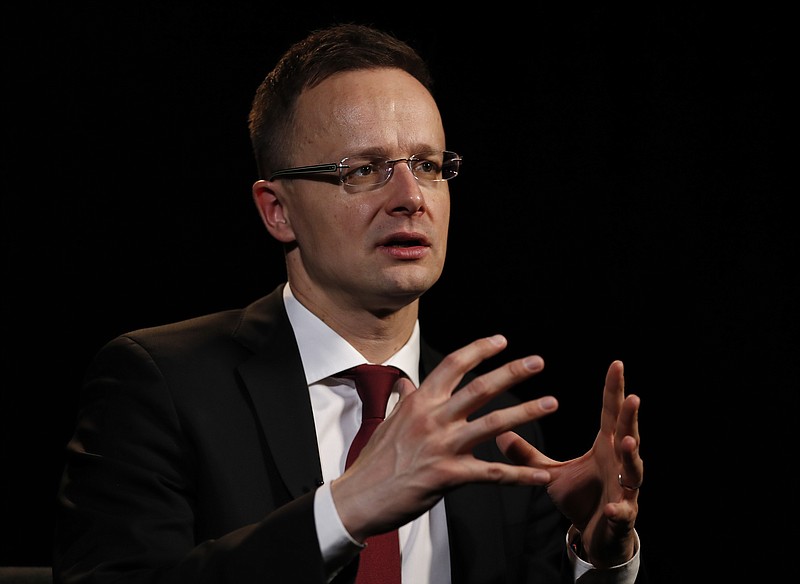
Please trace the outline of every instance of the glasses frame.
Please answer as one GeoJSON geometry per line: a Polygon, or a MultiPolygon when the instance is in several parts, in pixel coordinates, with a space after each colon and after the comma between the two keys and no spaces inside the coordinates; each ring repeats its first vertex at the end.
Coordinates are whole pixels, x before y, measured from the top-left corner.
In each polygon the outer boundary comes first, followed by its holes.
{"type": "Polygon", "coordinates": [[[456,177],[459,173],[462,157],[453,151],[445,150],[441,151],[428,151],[405,158],[392,159],[383,161],[383,164],[388,165],[388,171],[385,179],[378,183],[362,185],[353,185],[346,182],[343,171],[351,167],[344,162],[354,156],[347,156],[337,163],[328,163],[295,167],[276,170],[269,177],[269,181],[281,178],[310,178],[316,175],[338,172],[339,183],[352,192],[376,189],[388,183],[393,175],[395,164],[405,161],[415,179],[424,182],[444,182],[456,177]],[[447,162],[458,162],[458,168],[451,177],[439,179],[420,179],[414,171],[411,163],[425,159],[418,157],[433,152],[449,153],[453,155],[447,162]]]}

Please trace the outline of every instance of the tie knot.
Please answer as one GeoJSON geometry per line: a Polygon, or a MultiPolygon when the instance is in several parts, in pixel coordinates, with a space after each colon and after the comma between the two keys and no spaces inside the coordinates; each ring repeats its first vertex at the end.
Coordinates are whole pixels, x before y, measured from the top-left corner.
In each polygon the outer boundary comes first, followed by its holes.
{"type": "Polygon", "coordinates": [[[344,371],[342,376],[353,379],[358,393],[363,403],[362,412],[362,419],[373,418],[384,418],[389,396],[396,380],[400,377],[400,370],[391,366],[368,364],[363,364],[344,371]]]}

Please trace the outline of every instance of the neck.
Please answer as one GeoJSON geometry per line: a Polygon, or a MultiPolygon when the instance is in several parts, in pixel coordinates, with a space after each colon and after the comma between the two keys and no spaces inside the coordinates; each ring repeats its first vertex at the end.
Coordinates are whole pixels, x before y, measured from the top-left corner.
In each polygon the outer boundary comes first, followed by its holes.
{"type": "Polygon", "coordinates": [[[371,363],[382,363],[398,351],[410,338],[417,320],[419,299],[415,299],[398,307],[371,310],[355,303],[324,294],[315,294],[313,289],[299,286],[292,282],[292,291],[296,299],[356,349],[371,363]]]}

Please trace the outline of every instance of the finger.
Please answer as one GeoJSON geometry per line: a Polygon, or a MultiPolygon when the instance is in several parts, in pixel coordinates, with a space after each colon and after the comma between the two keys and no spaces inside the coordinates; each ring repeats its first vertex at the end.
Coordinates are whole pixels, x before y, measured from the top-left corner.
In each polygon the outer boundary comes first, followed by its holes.
{"type": "Polygon", "coordinates": [[[619,481],[627,498],[634,498],[638,495],[638,491],[643,482],[643,462],[640,455],[640,441],[638,427],[638,413],[640,402],[638,396],[632,395],[627,397],[623,406],[615,442],[618,446],[618,450],[623,464],[619,477],[619,481]]]}
{"type": "Polygon", "coordinates": [[[496,355],[508,345],[505,337],[501,335],[495,335],[490,337],[481,338],[447,355],[440,363],[425,379],[420,386],[420,390],[433,393],[442,399],[448,398],[461,381],[466,373],[474,368],[483,361],[496,355]]]}
{"type": "Polygon", "coordinates": [[[489,372],[479,376],[455,393],[446,405],[446,411],[453,418],[465,418],[503,392],[515,385],[542,371],[545,363],[541,357],[534,355],[509,362],[489,372]]]}
{"type": "Polygon", "coordinates": [[[386,417],[387,419],[400,409],[400,407],[404,401],[406,399],[415,392],[418,391],[411,380],[402,376],[395,382],[394,389],[399,393],[399,400],[393,407],[386,417]]]}
{"type": "Polygon", "coordinates": [[[638,447],[639,442],[638,413],[640,404],[640,400],[638,396],[632,394],[625,398],[618,417],[615,432],[616,443],[621,444],[626,436],[630,436],[638,447]]]}
{"type": "Polygon", "coordinates": [[[471,454],[460,457],[457,461],[460,467],[459,473],[469,475],[469,482],[492,482],[502,484],[544,485],[550,481],[550,474],[546,470],[497,462],[489,462],[474,458],[471,454]]]}
{"type": "Polygon", "coordinates": [[[495,440],[502,453],[513,463],[538,468],[545,468],[554,466],[559,463],[553,459],[548,457],[516,433],[512,431],[507,431],[497,436],[495,440]]]}
{"type": "Polygon", "coordinates": [[[611,363],[607,372],[604,387],[600,431],[610,436],[616,435],[617,423],[624,399],[624,370],[623,363],[618,360],[611,363]]]}
{"type": "Polygon", "coordinates": [[[627,534],[634,528],[635,523],[638,512],[636,501],[624,500],[617,503],[608,503],[604,508],[603,512],[605,516],[610,522],[612,529],[620,535],[627,534]]]}
{"type": "Polygon", "coordinates": [[[405,377],[401,376],[395,383],[394,389],[398,390],[400,401],[415,392],[417,389],[411,380],[405,377]]]}
{"type": "Polygon", "coordinates": [[[471,450],[475,445],[495,437],[520,425],[540,418],[556,410],[558,404],[555,398],[551,396],[535,399],[511,407],[495,410],[470,421],[459,431],[457,449],[461,451],[471,450]]]}

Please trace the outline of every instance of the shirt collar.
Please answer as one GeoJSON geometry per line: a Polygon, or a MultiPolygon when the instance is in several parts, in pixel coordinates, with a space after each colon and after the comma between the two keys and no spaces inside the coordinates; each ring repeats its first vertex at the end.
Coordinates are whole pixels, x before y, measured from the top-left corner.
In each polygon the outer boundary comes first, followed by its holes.
{"type": "MultiPolygon", "coordinates": [[[[314,384],[343,370],[367,362],[365,358],[356,349],[298,301],[294,296],[287,282],[283,292],[283,300],[299,349],[308,385],[314,384]]],[[[419,367],[420,341],[419,323],[418,319],[407,343],[382,364],[398,367],[418,388],[419,384],[419,367]]]]}

